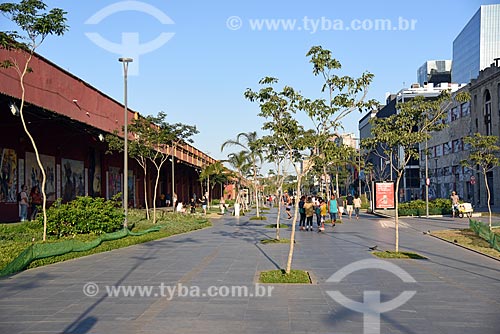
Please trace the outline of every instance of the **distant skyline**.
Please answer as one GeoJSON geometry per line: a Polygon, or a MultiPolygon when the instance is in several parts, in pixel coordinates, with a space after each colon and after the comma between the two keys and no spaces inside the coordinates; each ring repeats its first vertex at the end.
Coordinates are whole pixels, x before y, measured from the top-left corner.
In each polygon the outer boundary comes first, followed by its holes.
{"type": "MultiPolygon", "coordinates": [[[[78,1],[46,0],[49,8],[58,7],[67,11],[69,31],[62,37],[49,36],[37,52],[119,102],[123,102],[123,73],[118,58],[124,56],[134,58],[128,82],[128,106],[144,115],[167,112],[167,122],[179,122],[196,125],[200,133],[193,137],[195,147],[217,159],[225,159],[231,150],[220,152],[221,143],[229,139],[234,139],[239,132],[260,131],[263,120],[258,117],[258,106],[244,99],[243,94],[247,88],[259,89],[258,81],[265,76],[279,77],[281,85],[290,85],[309,98],[328,97],[321,93],[321,79],[313,76],[311,65],[305,55],[311,46],[319,45],[332,51],[333,56],[343,64],[341,74],[357,77],[367,70],[375,75],[367,97],[384,103],[386,93],[393,93],[417,81],[417,70],[426,60],[441,59],[452,59],[452,42],[482,4],[492,4],[498,1],[452,0],[411,2],[356,0],[347,2],[311,0],[307,2],[271,1],[256,0],[247,2],[233,1],[78,1]]],[[[344,132],[351,132],[358,136],[358,121],[364,116],[355,112],[343,120],[344,132]]],[[[1,30],[7,30],[13,27],[2,17],[1,30]]]]}

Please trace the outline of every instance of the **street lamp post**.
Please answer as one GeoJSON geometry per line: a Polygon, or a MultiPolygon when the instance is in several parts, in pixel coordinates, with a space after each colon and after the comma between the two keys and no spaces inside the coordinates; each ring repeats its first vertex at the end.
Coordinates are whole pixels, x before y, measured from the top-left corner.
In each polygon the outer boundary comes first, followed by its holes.
{"type": "Polygon", "coordinates": [[[361,168],[361,144],[360,140],[362,139],[359,139],[359,166],[358,175],[358,179],[359,195],[361,199],[361,180],[360,176],[361,168]]]}
{"type": "Polygon", "coordinates": [[[425,145],[425,190],[426,210],[426,218],[429,218],[429,188],[430,182],[428,172],[428,142],[426,138],[425,145]]]}
{"type": "Polygon", "coordinates": [[[123,197],[124,217],[124,228],[128,228],[128,119],[127,96],[127,80],[128,64],[134,60],[131,58],[119,58],[118,60],[123,63],[124,77],[124,169],[123,173],[124,177],[123,197]]]}
{"type": "Polygon", "coordinates": [[[361,198],[361,190],[362,192],[361,185],[361,180],[360,176],[361,168],[361,138],[353,138],[353,139],[358,141],[359,160],[358,163],[358,193],[361,198]]]}
{"type": "Polygon", "coordinates": [[[175,194],[175,163],[176,147],[174,143],[172,143],[172,147],[171,150],[172,154],[171,159],[171,177],[172,181],[171,186],[172,196],[171,194],[173,210],[175,213],[176,207],[177,197],[175,194]]]}

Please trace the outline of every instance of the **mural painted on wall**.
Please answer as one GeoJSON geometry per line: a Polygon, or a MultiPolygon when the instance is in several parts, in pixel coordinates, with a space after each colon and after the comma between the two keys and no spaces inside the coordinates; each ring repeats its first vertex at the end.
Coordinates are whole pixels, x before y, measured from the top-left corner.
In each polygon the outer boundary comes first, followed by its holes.
{"type": "Polygon", "coordinates": [[[1,148],[0,165],[0,202],[16,202],[17,188],[17,156],[16,151],[11,149],[1,148]]]}
{"type": "Polygon", "coordinates": [[[135,207],[135,178],[133,174],[133,171],[129,170],[128,173],[128,202],[129,206],[135,207]]]}
{"type": "Polygon", "coordinates": [[[88,168],[89,176],[89,196],[94,197],[98,197],[102,196],[101,186],[102,182],[101,161],[99,152],[92,150],[89,156],[89,170],[88,168]]]}
{"type": "Polygon", "coordinates": [[[62,198],[63,202],[70,201],[76,198],[76,196],[85,196],[84,173],[84,165],[83,161],[74,160],[68,159],[61,159],[62,173],[62,198]]]}
{"type": "Polygon", "coordinates": [[[115,195],[121,192],[122,187],[121,186],[121,181],[120,168],[114,167],[109,167],[108,180],[108,190],[109,198],[111,198],[115,195]]]}
{"type": "MultiPolygon", "coordinates": [[[[38,186],[41,190],[42,180],[42,174],[37,162],[35,153],[30,152],[26,152],[25,157],[26,184],[29,192],[34,186],[38,186]]],[[[46,182],[45,189],[47,200],[51,201],[55,201],[55,187],[56,183],[55,174],[55,157],[46,155],[40,154],[40,159],[45,171],[46,175],[46,182]]]]}

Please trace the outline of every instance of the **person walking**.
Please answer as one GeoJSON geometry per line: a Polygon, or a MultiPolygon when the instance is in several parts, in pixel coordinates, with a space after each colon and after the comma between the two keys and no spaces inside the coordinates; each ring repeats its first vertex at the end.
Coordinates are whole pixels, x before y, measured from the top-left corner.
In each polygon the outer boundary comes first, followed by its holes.
{"type": "Polygon", "coordinates": [[[306,198],[308,199],[304,205],[304,209],[306,218],[306,231],[312,231],[313,229],[313,223],[314,209],[314,205],[312,201],[312,199],[310,196],[306,198]]]}
{"type": "Polygon", "coordinates": [[[329,203],[329,210],[332,226],[333,228],[336,224],[334,223],[336,223],[338,212],[338,203],[334,194],[332,194],[329,203]]]}
{"type": "Polygon", "coordinates": [[[325,230],[324,223],[326,219],[327,211],[327,206],[326,202],[322,199],[320,199],[320,209],[321,221],[321,225],[318,230],[318,232],[322,232],[325,230]]]}
{"type": "Polygon", "coordinates": [[[220,204],[219,204],[220,206],[221,214],[224,215],[226,207],[226,203],[224,198],[223,195],[220,199],[220,204]]]}
{"type": "Polygon", "coordinates": [[[356,219],[359,219],[359,214],[362,202],[361,199],[358,194],[356,194],[354,199],[353,202],[355,213],[356,219]]]}
{"type": "Polygon", "coordinates": [[[353,212],[354,198],[351,193],[349,193],[346,198],[346,208],[349,219],[351,219],[352,214],[353,212]]]}
{"type": "Polygon", "coordinates": [[[338,213],[339,220],[342,220],[342,215],[344,212],[344,201],[341,195],[339,195],[337,199],[338,213]]]}
{"type": "Polygon", "coordinates": [[[33,221],[35,220],[38,213],[38,206],[43,204],[42,203],[42,198],[39,187],[37,186],[33,186],[30,194],[31,210],[30,220],[33,221]]]}
{"type": "Polygon", "coordinates": [[[301,196],[301,197],[298,204],[300,218],[299,222],[300,230],[305,230],[305,224],[306,216],[304,207],[305,201],[305,196],[301,196]]]}
{"type": "Polygon", "coordinates": [[[28,204],[29,200],[27,192],[27,188],[28,187],[23,184],[21,188],[21,191],[19,195],[19,203],[20,221],[23,222],[27,220],[28,210],[28,204]]]}
{"type": "Polygon", "coordinates": [[[285,204],[285,211],[287,215],[287,219],[291,219],[292,218],[291,211],[292,202],[290,197],[288,196],[286,196],[283,200],[284,206],[285,204]]]}
{"type": "Polygon", "coordinates": [[[203,214],[206,215],[207,213],[207,209],[208,201],[206,196],[204,194],[202,198],[200,201],[202,206],[203,214]]]}
{"type": "Polygon", "coordinates": [[[321,203],[322,199],[320,198],[316,198],[314,202],[314,210],[316,217],[316,221],[318,228],[318,230],[321,226],[321,203]]]}
{"type": "Polygon", "coordinates": [[[458,211],[459,197],[456,193],[455,191],[452,191],[450,198],[452,203],[452,217],[455,218],[455,212],[458,211]]]}

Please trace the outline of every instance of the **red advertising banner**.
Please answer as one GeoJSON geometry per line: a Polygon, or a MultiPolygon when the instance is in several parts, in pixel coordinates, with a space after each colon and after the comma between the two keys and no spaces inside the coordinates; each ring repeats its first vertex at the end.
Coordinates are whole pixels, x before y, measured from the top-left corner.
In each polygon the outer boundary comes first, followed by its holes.
{"type": "Polygon", "coordinates": [[[395,208],[395,203],[394,182],[375,182],[375,209],[391,209],[395,208]]]}

